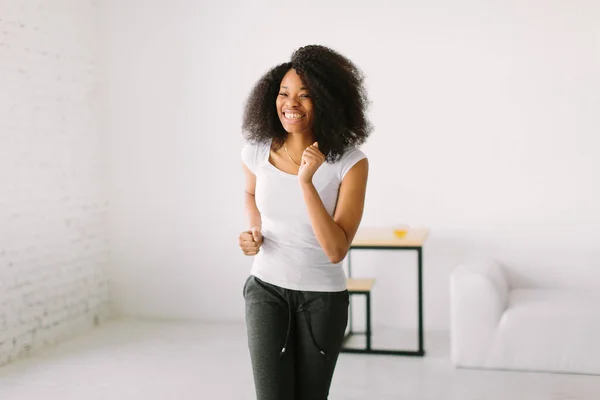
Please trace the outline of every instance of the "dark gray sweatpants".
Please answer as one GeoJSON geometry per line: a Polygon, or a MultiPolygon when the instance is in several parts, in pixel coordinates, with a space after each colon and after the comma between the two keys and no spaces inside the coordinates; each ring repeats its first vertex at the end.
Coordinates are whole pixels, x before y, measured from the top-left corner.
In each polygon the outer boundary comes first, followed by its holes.
{"type": "Polygon", "coordinates": [[[246,319],[249,347],[254,377],[257,400],[322,400],[327,399],[334,370],[341,346],[348,319],[349,296],[347,291],[335,292],[313,292],[289,290],[265,282],[254,276],[250,276],[246,282],[243,292],[246,303],[246,319]]]}

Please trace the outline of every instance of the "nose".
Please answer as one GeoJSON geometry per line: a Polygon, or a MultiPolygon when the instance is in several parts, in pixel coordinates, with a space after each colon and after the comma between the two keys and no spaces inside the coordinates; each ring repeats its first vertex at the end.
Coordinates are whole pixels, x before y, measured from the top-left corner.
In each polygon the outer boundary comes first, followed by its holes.
{"type": "Polygon", "coordinates": [[[291,96],[286,99],[286,104],[285,102],[286,107],[291,108],[296,108],[299,104],[298,100],[294,97],[291,97],[291,96]]]}

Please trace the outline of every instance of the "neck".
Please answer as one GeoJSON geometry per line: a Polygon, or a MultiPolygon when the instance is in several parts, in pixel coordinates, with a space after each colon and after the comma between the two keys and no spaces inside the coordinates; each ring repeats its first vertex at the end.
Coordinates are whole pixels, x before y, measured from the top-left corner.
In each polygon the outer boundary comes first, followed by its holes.
{"type": "Polygon", "coordinates": [[[299,159],[306,148],[314,143],[314,139],[312,134],[300,133],[289,133],[285,141],[285,145],[290,153],[295,159],[299,159]]]}

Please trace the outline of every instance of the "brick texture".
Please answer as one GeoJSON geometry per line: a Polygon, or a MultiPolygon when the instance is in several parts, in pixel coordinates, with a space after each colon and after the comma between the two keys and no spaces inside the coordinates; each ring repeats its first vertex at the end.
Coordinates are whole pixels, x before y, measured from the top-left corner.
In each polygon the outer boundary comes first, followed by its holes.
{"type": "Polygon", "coordinates": [[[98,70],[99,53],[97,4],[89,0],[62,0],[44,1],[20,0],[16,1],[0,1],[0,365],[30,353],[40,347],[58,342],[92,327],[110,318],[111,312],[107,268],[109,257],[106,229],[107,207],[104,146],[99,116],[99,89],[101,75],[98,70]]]}

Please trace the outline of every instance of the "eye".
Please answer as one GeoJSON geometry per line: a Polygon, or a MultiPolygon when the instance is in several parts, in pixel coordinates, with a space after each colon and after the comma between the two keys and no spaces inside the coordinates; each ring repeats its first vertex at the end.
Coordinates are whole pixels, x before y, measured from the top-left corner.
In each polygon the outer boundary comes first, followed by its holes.
{"type": "Polygon", "coordinates": [[[280,96],[286,97],[287,95],[287,93],[280,92],[279,95],[280,96]]]}
{"type": "Polygon", "coordinates": [[[305,98],[310,98],[310,95],[308,94],[303,94],[299,96],[305,98]]]}

